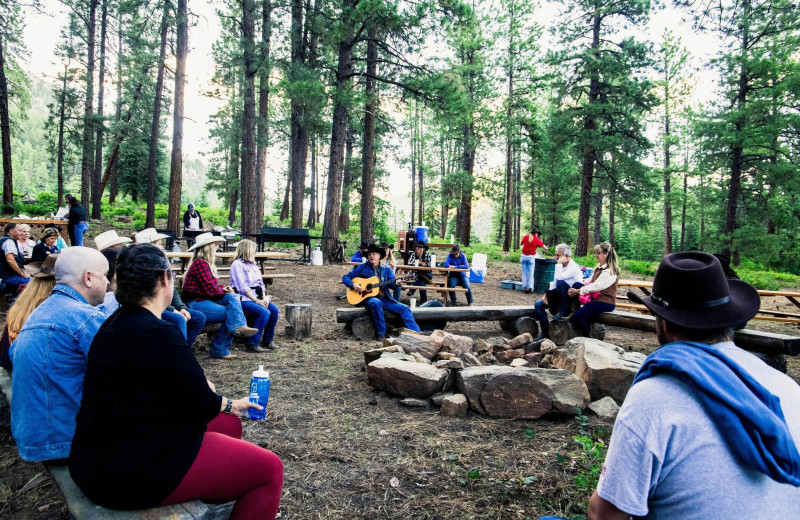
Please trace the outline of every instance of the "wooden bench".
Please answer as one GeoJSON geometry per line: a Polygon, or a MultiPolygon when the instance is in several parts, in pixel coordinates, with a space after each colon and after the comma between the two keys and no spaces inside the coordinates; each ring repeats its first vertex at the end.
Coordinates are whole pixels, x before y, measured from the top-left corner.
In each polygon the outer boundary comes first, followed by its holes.
{"type": "MultiPolygon", "coordinates": [[[[785,313],[778,311],[770,311],[760,310],[758,314],[751,319],[755,320],[777,322],[793,324],[800,324],[800,315],[789,313],[785,313]]],[[[616,306],[617,308],[628,309],[649,313],[647,307],[641,304],[628,303],[617,301],[616,306]]]]}
{"type": "MultiPolygon", "coordinates": [[[[516,335],[528,332],[534,336],[538,335],[538,323],[534,316],[534,306],[471,306],[469,307],[416,307],[411,309],[412,314],[421,328],[427,325],[431,328],[443,329],[449,321],[499,321],[502,328],[516,335]]],[[[347,324],[355,336],[361,340],[369,340],[374,338],[375,332],[374,324],[368,310],[362,307],[336,308],[336,322],[347,324]]],[[[397,314],[386,312],[387,323],[402,326],[402,321],[397,314]]]]}
{"type": "MultiPolygon", "coordinates": [[[[143,510],[127,511],[108,509],[95,504],[84,495],[72,479],[66,465],[60,465],[45,463],[44,465],[55,483],[64,496],[71,518],[77,520],[212,520],[223,520],[228,519],[235,504],[234,501],[219,505],[207,504],[199,500],[143,510]]],[[[0,366],[0,388],[10,404],[12,395],[11,380],[6,370],[0,366]]]]}

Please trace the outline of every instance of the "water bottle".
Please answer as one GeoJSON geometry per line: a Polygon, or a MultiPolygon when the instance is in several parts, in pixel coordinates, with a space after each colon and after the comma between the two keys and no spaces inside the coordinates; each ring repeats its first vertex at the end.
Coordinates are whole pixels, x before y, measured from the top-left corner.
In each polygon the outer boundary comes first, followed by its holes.
{"type": "Polygon", "coordinates": [[[259,365],[259,369],[253,372],[250,384],[249,402],[261,405],[264,409],[260,410],[249,408],[249,419],[256,421],[264,420],[265,418],[269,395],[270,385],[269,372],[264,370],[263,365],[259,365]]]}

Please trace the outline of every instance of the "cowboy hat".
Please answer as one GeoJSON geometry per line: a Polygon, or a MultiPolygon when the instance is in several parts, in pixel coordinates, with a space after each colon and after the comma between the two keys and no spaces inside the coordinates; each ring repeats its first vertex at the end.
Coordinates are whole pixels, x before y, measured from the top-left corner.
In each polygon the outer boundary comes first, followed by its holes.
{"type": "Polygon", "coordinates": [[[381,243],[381,247],[385,249],[385,248],[394,249],[394,244],[389,244],[388,242],[384,241],[381,243]]]}
{"type": "Polygon", "coordinates": [[[55,253],[47,256],[44,262],[35,262],[24,266],[26,272],[35,278],[55,278],[54,267],[59,253],[55,253]]]}
{"type": "Polygon", "coordinates": [[[106,249],[117,245],[131,243],[131,239],[127,237],[120,237],[115,230],[109,230],[95,237],[95,242],[97,249],[101,252],[106,249]]]}
{"type": "Polygon", "coordinates": [[[359,247],[359,250],[363,250],[368,249],[368,248],[370,244],[366,241],[362,241],[359,247]]]}
{"type": "Polygon", "coordinates": [[[375,252],[379,254],[380,256],[380,260],[384,258],[386,254],[385,249],[377,246],[377,245],[373,243],[374,244],[369,244],[367,252],[367,256],[371,253],[375,252]]]}
{"type": "Polygon", "coordinates": [[[50,236],[59,236],[59,232],[57,229],[53,228],[45,228],[39,237],[39,241],[43,241],[50,236]]]}
{"type": "Polygon", "coordinates": [[[458,244],[454,244],[450,251],[450,254],[456,254],[456,255],[461,253],[461,249],[459,245],[458,244]]]}
{"type": "Polygon", "coordinates": [[[135,239],[136,243],[151,243],[156,241],[166,239],[170,236],[160,233],[158,233],[155,228],[147,228],[135,234],[135,239]]]}
{"type": "Polygon", "coordinates": [[[195,243],[187,251],[193,251],[199,248],[212,243],[218,243],[225,242],[225,238],[220,236],[216,236],[209,232],[203,233],[195,237],[195,243]]]}
{"type": "Polygon", "coordinates": [[[422,241],[415,243],[415,248],[418,247],[420,247],[427,251],[429,248],[428,244],[426,242],[422,241]]]}
{"type": "Polygon", "coordinates": [[[668,254],[661,261],[653,283],[652,295],[643,297],[628,291],[628,298],[632,301],[645,305],[653,314],[682,327],[696,330],[723,329],[749,320],[756,315],[760,307],[760,298],[756,289],[744,282],[733,280],[727,280],[720,262],[711,254],[696,252],[668,254]]]}

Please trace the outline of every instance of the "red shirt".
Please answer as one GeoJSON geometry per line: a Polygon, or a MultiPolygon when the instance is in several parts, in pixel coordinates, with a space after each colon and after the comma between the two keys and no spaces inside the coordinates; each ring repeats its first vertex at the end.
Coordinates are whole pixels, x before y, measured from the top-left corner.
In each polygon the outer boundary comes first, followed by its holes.
{"type": "Polygon", "coordinates": [[[535,255],[538,247],[545,246],[538,236],[529,234],[522,238],[521,242],[523,255],[535,255]]]}
{"type": "Polygon", "coordinates": [[[209,264],[204,260],[198,258],[192,262],[189,269],[186,274],[182,288],[181,298],[185,301],[202,300],[206,299],[215,300],[220,298],[225,295],[224,287],[212,273],[209,264]]]}

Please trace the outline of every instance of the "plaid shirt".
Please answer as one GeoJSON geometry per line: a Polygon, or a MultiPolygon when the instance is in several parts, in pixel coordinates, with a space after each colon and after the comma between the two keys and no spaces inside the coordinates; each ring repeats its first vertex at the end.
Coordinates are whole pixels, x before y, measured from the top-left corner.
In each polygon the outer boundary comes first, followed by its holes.
{"type": "MultiPolygon", "coordinates": [[[[429,278],[431,277],[432,273],[431,271],[418,271],[414,271],[415,280],[419,282],[423,280],[422,275],[424,275],[429,278]]],[[[429,267],[431,264],[431,256],[426,249],[419,259],[421,264],[427,264],[429,267]]],[[[415,250],[410,256],[407,265],[414,265],[418,258],[415,250]]]]}
{"type": "Polygon", "coordinates": [[[182,288],[181,297],[184,301],[202,300],[206,299],[215,300],[220,298],[225,295],[224,287],[213,274],[208,263],[202,259],[195,259],[191,264],[189,269],[186,274],[182,288]]]}

